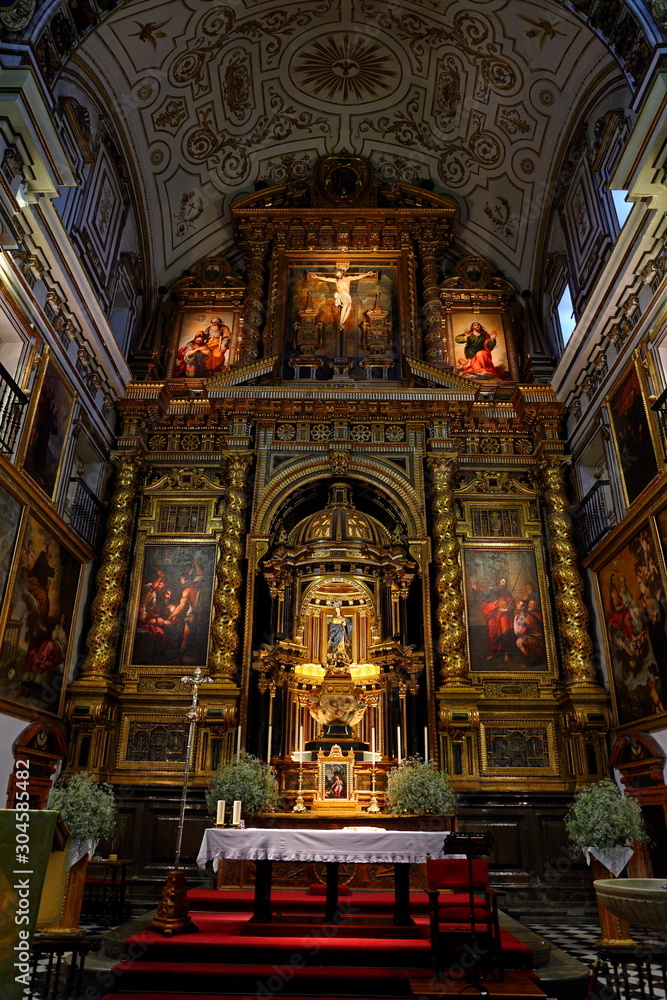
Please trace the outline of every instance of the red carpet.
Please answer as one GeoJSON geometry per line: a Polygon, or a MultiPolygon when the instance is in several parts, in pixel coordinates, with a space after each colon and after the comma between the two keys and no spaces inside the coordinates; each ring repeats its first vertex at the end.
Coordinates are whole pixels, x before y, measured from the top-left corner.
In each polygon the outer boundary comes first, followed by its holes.
{"type": "MultiPolygon", "coordinates": [[[[168,999],[210,997],[278,997],[282,1000],[315,996],[323,1000],[331,997],[362,998],[411,998],[410,977],[430,970],[431,961],[426,894],[413,893],[412,913],[416,926],[401,929],[392,925],[393,893],[354,893],[341,898],[342,917],[339,926],[321,926],[324,901],[318,894],[276,891],[272,896],[275,916],[270,924],[249,924],[253,893],[246,891],[195,890],[189,893],[190,909],[199,933],[167,938],[147,930],[128,939],[124,948],[134,959],[118,963],[113,970],[118,976],[115,991],[106,1000],[156,1000],[156,993],[168,999]]],[[[507,932],[502,932],[503,960],[507,968],[529,968],[531,950],[507,932]]]]}

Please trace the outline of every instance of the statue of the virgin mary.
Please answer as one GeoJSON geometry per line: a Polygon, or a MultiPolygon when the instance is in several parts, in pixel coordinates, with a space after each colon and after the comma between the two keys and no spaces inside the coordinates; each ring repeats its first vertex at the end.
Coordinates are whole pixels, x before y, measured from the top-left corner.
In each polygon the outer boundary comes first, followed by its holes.
{"type": "Polygon", "coordinates": [[[350,656],[349,651],[349,641],[353,628],[352,621],[341,614],[339,602],[334,603],[335,613],[330,622],[328,632],[328,645],[327,649],[328,655],[334,658],[349,660],[350,656]]]}

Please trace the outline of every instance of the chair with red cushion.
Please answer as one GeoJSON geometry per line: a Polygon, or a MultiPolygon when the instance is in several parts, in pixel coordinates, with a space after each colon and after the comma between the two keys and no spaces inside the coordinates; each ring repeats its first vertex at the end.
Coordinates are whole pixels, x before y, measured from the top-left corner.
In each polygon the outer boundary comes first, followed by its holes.
{"type": "Polygon", "coordinates": [[[427,891],[429,897],[431,942],[436,968],[442,968],[452,957],[453,951],[460,949],[462,934],[472,941],[473,936],[478,947],[488,952],[492,965],[499,969],[501,947],[496,893],[489,886],[488,863],[482,859],[476,858],[471,860],[459,859],[429,860],[426,869],[427,891]],[[472,912],[471,907],[471,887],[472,891],[472,912]]]}

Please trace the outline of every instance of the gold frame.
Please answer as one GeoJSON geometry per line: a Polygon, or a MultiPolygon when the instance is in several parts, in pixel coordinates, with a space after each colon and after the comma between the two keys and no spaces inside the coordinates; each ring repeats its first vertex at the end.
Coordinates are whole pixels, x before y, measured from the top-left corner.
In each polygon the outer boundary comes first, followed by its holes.
{"type": "MultiPolygon", "coordinates": [[[[83,584],[85,560],[63,541],[63,537],[56,524],[52,524],[29,504],[25,503],[16,540],[12,564],[7,582],[6,595],[13,592],[20,561],[18,554],[24,541],[29,519],[31,515],[79,564],[77,587],[69,629],[69,636],[63,664],[62,683],[57,708],[52,712],[46,709],[15,702],[0,696],[0,711],[22,718],[52,721],[55,718],[62,721],[73,664],[71,659],[83,584]]],[[[9,613],[9,601],[4,601],[0,616],[0,650],[3,644],[9,613]]]]}
{"type": "MultiPolygon", "coordinates": [[[[158,672],[168,677],[172,672],[179,675],[191,667],[181,664],[137,664],[132,661],[132,657],[145,560],[145,552],[147,547],[162,545],[193,547],[202,548],[207,546],[217,550],[217,537],[198,535],[193,539],[175,535],[154,535],[141,532],[134,549],[130,595],[128,605],[127,620],[132,623],[130,628],[126,628],[122,643],[120,663],[123,670],[140,671],[148,675],[158,672]]],[[[208,629],[206,663],[199,665],[205,667],[210,654],[213,599],[216,583],[215,579],[216,559],[214,559],[211,586],[211,599],[208,611],[208,629]]],[[[193,663],[192,670],[198,665],[193,663]]]]}
{"type": "MultiPolygon", "coordinates": [[[[498,543],[483,539],[472,541],[468,536],[461,546],[462,554],[461,558],[466,620],[466,645],[471,677],[480,679],[480,684],[491,678],[507,682],[521,680],[544,681],[559,677],[551,603],[547,582],[545,556],[541,539],[536,536],[506,539],[498,543]],[[465,551],[509,551],[531,551],[534,555],[536,564],[540,601],[543,618],[545,645],[548,666],[544,669],[508,670],[495,669],[479,670],[473,669],[472,664],[470,634],[470,606],[465,551]]],[[[516,503],[507,503],[506,506],[522,506],[516,503]]]]}
{"type": "Polygon", "coordinates": [[[0,483],[21,507],[18,525],[10,560],[4,594],[0,594],[0,649],[3,642],[5,626],[9,615],[9,603],[8,596],[13,589],[15,576],[18,568],[18,560],[19,544],[23,538],[25,522],[29,516],[30,507],[21,499],[16,490],[11,488],[12,484],[8,480],[1,478],[0,483]]]}
{"type": "MultiPolygon", "coordinates": [[[[146,722],[167,725],[177,723],[185,725],[186,742],[188,725],[184,709],[176,705],[167,707],[159,711],[148,708],[144,711],[139,704],[131,711],[123,711],[116,751],[116,771],[138,771],[143,769],[147,772],[157,772],[170,777],[176,773],[182,774],[185,767],[185,761],[131,761],[126,759],[127,742],[131,724],[135,722],[146,722]]],[[[199,724],[195,729],[195,739],[191,754],[191,764],[193,775],[200,771],[200,758],[202,747],[201,732],[202,728],[199,724]]]]}
{"type": "Polygon", "coordinates": [[[535,714],[526,716],[514,714],[503,715],[498,713],[491,718],[487,718],[480,722],[480,776],[504,778],[509,780],[529,777],[548,777],[560,778],[562,772],[556,738],[554,717],[546,717],[535,714]],[[537,727],[545,729],[547,736],[547,746],[550,764],[546,767],[495,768],[488,765],[487,730],[499,726],[512,726],[516,728],[537,727]]]}
{"type": "MultiPolygon", "coordinates": [[[[600,580],[600,575],[609,564],[639,533],[643,527],[648,527],[657,553],[663,593],[667,590],[667,556],[663,550],[657,520],[658,513],[667,507],[663,492],[653,499],[648,509],[643,511],[641,517],[623,525],[623,530],[617,533],[614,540],[616,544],[612,548],[605,546],[590,566],[594,582],[594,590],[604,650],[606,656],[607,678],[612,708],[613,723],[618,735],[626,735],[639,729],[646,731],[664,728],[667,717],[667,711],[638,718],[624,723],[620,723],[613,666],[606,620],[604,601],[600,580]]],[[[667,698],[667,691],[662,695],[667,698]]]]}
{"type": "Polygon", "coordinates": [[[355,758],[352,750],[343,752],[338,745],[334,744],[327,755],[323,749],[318,750],[317,761],[318,772],[317,777],[317,793],[319,801],[334,805],[338,802],[356,802],[357,789],[355,788],[354,775],[355,758]],[[326,798],[326,792],[325,771],[328,764],[342,764],[346,770],[346,780],[347,794],[344,799],[326,798]],[[340,753],[333,754],[337,747],[340,753]]]}
{"type": "Polygon", "coordinates": [[[366,266],[378,269],[393,267],[396,271],[397,331],[403,353],[408,355],[412,353],[418,326],[415,306],[416,296],[414,267],[410,266],[409,255],[405,250],[369,250],[351,251],[329,250],[278,250],[271,256],[269,281],[270,299],[267,309],[267,317],[272,317],[272,321],[267,323],[263,336],[265,353],[269,355],[283,352],[286,333],[289,268],[297,266],[308,267],[331,266],[344,259],[351,266],[366,266]]]}
{"type": "Polygon", "coordinates": [[[46,346],[42,357],[39,370],[31,394],[27,418],[21,436],[21,441],[17,456],[16,464],[28,478],[31,484],[45,497],[51,505],[55,505],[58,494],[65,456],[68,448],[75,407],[78,400],[78,392],[71,387],[58,363],[53,359],[51,348],[46,346]],[[52,495],[49,495],[33,478],[24,466],[30,440],[34,426],[39,398],[44,384],[49,364],[52,365],[71,398],[71,405],[66,427],[64,431],[64,444],[59,458],[52,495]]]}
{"type": "Polygon", "coordinates": [[[631,358],[622,370],[613,387],[604,398],[603,403],[608,417],[617,471],[627,509],[638,502],[664,467],[663,451],[658,427],[649,404],[646,378],[638,347],[632,353],[631,358]],[[650,436],[656,467],[656,471],[649,481],[633,500],[629,499],[625,476],[623,469],[621,454],[619,449],[612,405],[615,396],[628,375],[633,368],[638,381],[644,411],[650,436]]]}

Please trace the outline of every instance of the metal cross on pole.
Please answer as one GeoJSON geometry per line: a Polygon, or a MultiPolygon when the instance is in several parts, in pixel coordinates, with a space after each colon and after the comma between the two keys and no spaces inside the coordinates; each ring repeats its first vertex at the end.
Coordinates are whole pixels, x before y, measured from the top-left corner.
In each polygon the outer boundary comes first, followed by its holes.
{"type": "Polygon", "coordinates": [[[190,707],[186,717],[189,721],[188,738],[185,759],[185,764],[174,866],[167,876],[167,880],[157,912],[149,928],[167,936],[198,931],[189,916],[183,872],[179,869],[191,760],[197,716],[198,695],[200,684],[212,683],[212,678],[203,675],[202,667],[197,667],[193,676],[182,676],[182,683],[192,684],[192,698],[190,707]]]}

